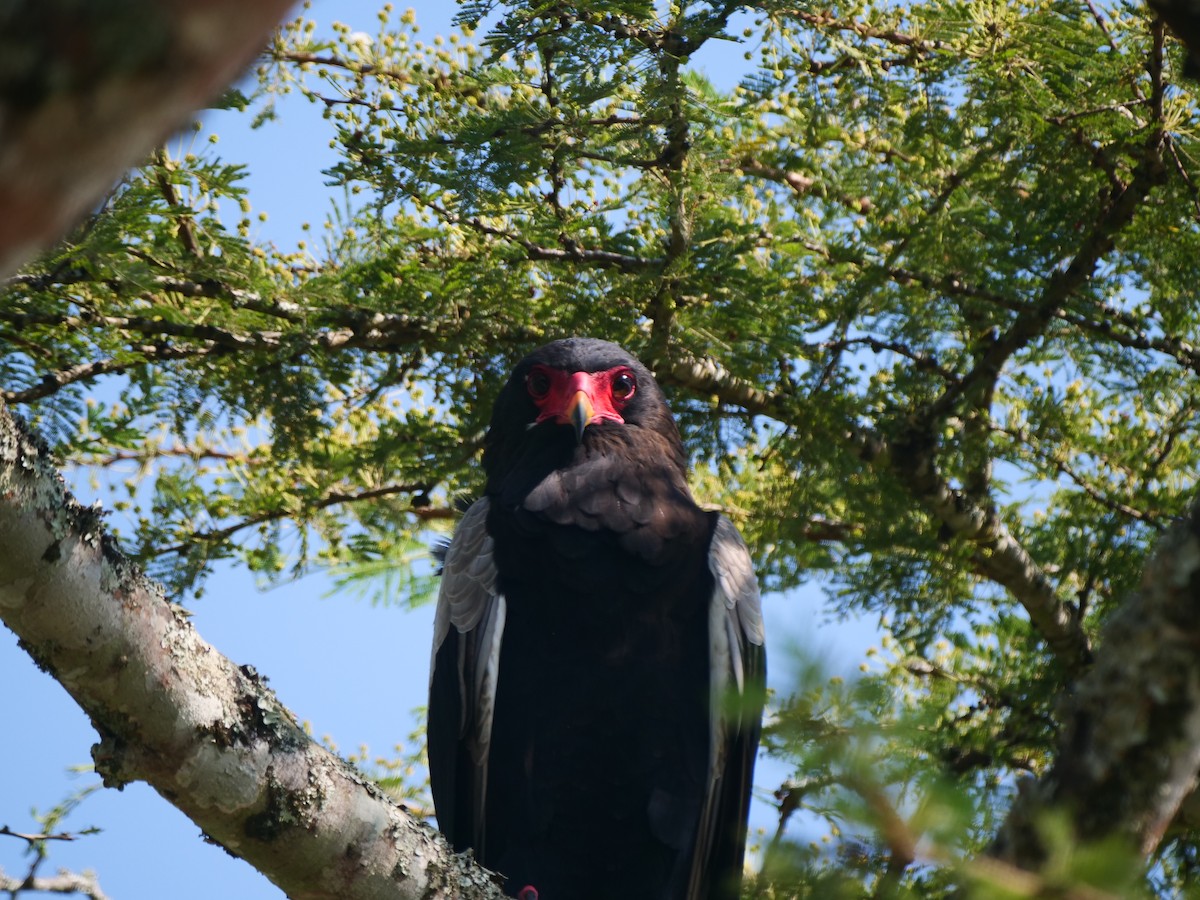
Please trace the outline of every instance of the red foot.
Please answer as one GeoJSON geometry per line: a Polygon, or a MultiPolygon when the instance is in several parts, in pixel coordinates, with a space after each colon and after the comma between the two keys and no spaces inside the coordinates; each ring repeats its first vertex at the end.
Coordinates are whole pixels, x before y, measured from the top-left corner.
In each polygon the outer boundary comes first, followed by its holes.
{"type": "Polygon", "coordinates": [[[532,886],[527,885],[520,890],[517,896],[518,900],[538,900],[538,891],[532,886]]]}

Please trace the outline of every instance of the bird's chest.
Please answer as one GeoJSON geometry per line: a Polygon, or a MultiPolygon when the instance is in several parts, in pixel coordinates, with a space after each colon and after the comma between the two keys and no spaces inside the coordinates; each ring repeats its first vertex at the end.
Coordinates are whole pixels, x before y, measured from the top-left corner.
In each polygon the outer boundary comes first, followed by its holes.
{"type": "Polygon", "coordinates": [[[495,556],[499,586],[507,600],[509,629],[527,630],[548,643],[576,648],[589,648],[602,655],[640,651],[668,652],[677,632],[695,618],[707,616],[707,603],[701,599],[711,593],[711,579],[702,551],[681,541],[664,549],[653,562],[623,548],[620,535],[602,531],[589,531],[573,524],[527,523],[511,526],[505,539],[496,539],[495,556]]]}
{"type": "Polygon", "coordinates": [[[507,618],[504,653],[539,662],[534,667],[548,679],[556,678],[587,694],[593,687],[607,698],[620,694],[619,686],[634,692],[649,679],[669,677],[705,654],[705,636],[712,579],[707,566],[708,516],[691,504],[688,516],[676,512],[671,532],[641,538],[653,544],[653,554],[638,552],[636,527],[622,531],[568,521],[565,525],[524,507],[497,510],[488,525],[494,537],[498,586],[507,599],[507,618]]]}
{"type": "Polygon", "coordinates": [[[595,457],[531,480],[528,488],[493,502],[487,526],[493,538],[498,587],[506,598],[507,618],[502,648],[502,692],[526,710],[538,709],[555,721],[577,716],[591,729],[597,722],[611,721],[606,706],[630,725],[640,719],[642,728],[689,685],[708,686],[707,622],[713,580],[706,561],[714,517],[695,505],[682,482],[651,461],[618,464],[612,457],[595,457]]]}
{"type": "Polygon", "coordinates": [[[586,782],[585,774],[605,760],[624,759],[608,781],[598,781],[584,808],[592,809],[611,793],[620,795],[629,815],[641,815],[663,770],[696,769],[687,776],[700,783],[707,737],[708,608],[713,586],[704,555],[691,547],[677,547],[656,566],[622,549],[613,536],[569,526],[548,525],[541,537],[553,546],[555,530],[574,530],[569,539],[577,552],[567,558],[543,545],[542,553],[531,551],[525,541],[496,541],[497,568],[507,604],[497,718],[520,735],[521,765],[536,796],[539,822],[566,814],[552,801],[566,786],[586,782]]]}

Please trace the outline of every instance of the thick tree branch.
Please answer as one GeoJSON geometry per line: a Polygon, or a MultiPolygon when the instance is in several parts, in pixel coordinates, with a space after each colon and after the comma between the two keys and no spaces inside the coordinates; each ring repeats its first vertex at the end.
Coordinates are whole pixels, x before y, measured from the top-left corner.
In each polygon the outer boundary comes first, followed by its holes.
{"type": "Polygon", "coordinates": [[[0,547],[0,615],[43,669],[55,677],[90,716],[104,739],[93,751],[98,770],[111,786],[143,779],[185,813],[213,840],[245,859],[294,898],[501,897],[500,891],[466,858],[456,857],[431,827],[410,817],[343,762],[312,741],[252,670],[237,667],[210,647],[162,595],[161,590],[127,562],[104,535],[97,510],[80,508],[66,492],[45,451],[0,407],[0,547]]]}
{"type": "Polygon", "coordinates": [[[1088,843],[1114,837],[1144,856],[1155,850],[1186,797],[1195,789],[1200,768],[1200,597],[1200,501],[1186,518],[1163,537],[1143,574],[1140,590],[1126,601],[1105,626],[1093,668],[1079,680],[1069,698],[1054,763],[1044,777],[1021,792],[992,850],[995,857],[1035,872],[1051,853],[1040,819],[1052,809],[1067,814],[1077,839],[1088,843]]]}
{"type": "Polygon", "coordinates": [[[0,276],[8,274],[63,233],[108,190],[120,174],[229,83],[261,45],[270,27],[282,17],[292,0],[274,0],[249,4],[234,0],[134,0],[115,6],[46,0],[9,6],[0,38],[0,60],[37,60],[36,65],[0,65],[0,117],[4,135],[0,164],[0,276]]]}
{"type": "MultiPolygon", "coordinates": [[[[465,858],[456,857],[432,829],[404,813],[343,762],[312,742],[257,677],[217,654],[104,536],[96,511],[78,508],[49,464],[46,450],[22,432],[0,404],[0,616],[42,667],[55,676],[87,712],[104,737],[96,752],[97,768],[111,785],[143,779],[193,819],[209,837],[252,864],[294,898],[500,897],[489,877],[465,858]]],[[[247,4],[231,0],[133,0],[118,7],[46,0],[9,9],[0,39],[0,60],[36,60],[38,66],[0,65],[0,118],[4,133],[0,165],[0,278],[9,275],[35,252],[60,236],[126,169],[228,83],[250,57],[291,0],[247,4]]],[[[171,336],[228,352],[277,346],[266,331],[247,336],[220,329],[202,333],[186,327],[171,336]]],[[[357,321],[349,336],[332,328],[324,337],[329,346],[395,341],[397,321],[357,321]]],[[[224,300],[291,323],[290,310],[230,292],[224,300]]],[[[63,382],[98,375],[109,363],[60,373],[63,382]]],[[[172,331],[127,317],[122,324],[162,338],[172,331]]],[[[117,324],[79,321],[81,327],[117,324]]]]}
{"type": "MultiPolygon", "coordinates": [[[[983,493],[986,483],[969,492],[954,488],[937,470],[937,435],[945,418],[958,410],[964,417],[989,415],[990,397],[1003,370],[1016,353],[1038,338],[1094,272],[1165,172],[1162,153],[1164,136],[1159,117],[1158,126],[1146,139],[1131,181],[1113,189],[1095,227],[1084,237],[1069,264],[1049,276],[1038,299],[1020,310],[1005,332],[980,345],[974,367],[962,377],[948,382],[940,397],[913,413],[902,435],[892,442],[891,452],[885,455],[891,472],[902,483],[959,538],[979,547],[978,562],[985,575],[1008,589],[1026,609],[1033,623],[1068,669],[1078,671],[1091,660],[1090,646],[1077,612],[1062,602],[1048,577],[1002,523],[990,505],[972,495],[983,493]]],[[[1161,116],[1160,71],[1150,66],[1155,88],[1150,106],[1161,116]]],[[[1154,60],[1161,58],[1161,33],[1158,29],[1154,60]]]]}
{"type": "Polygon", "coordinates": [[[739,378],[709,357],[697,357],[676,352],[671,359],[663,361],[655,373],[658,379],[672,382],[699,394],[718,397],[721,402],[741,407],[753,414],[766,415],[781,421],[790,421],[791,417],[788,412],[789,401],[781,395],[761,390],[745,379],[739,378]]]}

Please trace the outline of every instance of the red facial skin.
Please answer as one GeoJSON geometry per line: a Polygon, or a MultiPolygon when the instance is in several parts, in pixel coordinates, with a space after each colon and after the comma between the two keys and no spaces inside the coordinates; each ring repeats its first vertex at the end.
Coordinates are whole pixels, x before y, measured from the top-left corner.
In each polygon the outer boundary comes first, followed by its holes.
{"type": "Polygon", "coordinates": [[[536,423],[549,422],[575,426],[578,439],[582,437],[583,429],[592,424],[605,421],[624,424],[621,411],[637,390],[636,379],[633,372],[625,365],[598,372],[567,372],[543,366],[534,366],[526,380],[526,388],[539,411],[536,423]]]}

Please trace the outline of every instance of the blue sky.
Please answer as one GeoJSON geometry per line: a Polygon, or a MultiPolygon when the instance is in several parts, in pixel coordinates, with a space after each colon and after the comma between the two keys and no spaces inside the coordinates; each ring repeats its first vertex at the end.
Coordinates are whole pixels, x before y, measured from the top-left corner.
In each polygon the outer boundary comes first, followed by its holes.
{"type": "MultiPolygon", "coordinates": [[[[319,575],[263,592],[250,574],[225,567],[213,577],[203,598],[193,605],[193,621],[202,636],[237,664],[250,664],[267,677],[284,703],[319,736],[327,735],[346,753],[364,744],[382,753],[413,730],[413,710],[425,702],[433,607],[413,611],[370,605],[356,598],[326,597],[330,581],[319,575]]],[[[55,845],[42,874],[52,874],[57,867],[97,870],[103,890],[114,900],[244,898],[271,900],[285,896],[247,865],[201,840],[198,829],[145,785],[136,784],[119,791],[102,790],[89,798],[64,824],[71,831],[98,825],[103,833],[55,845]]],[[[34,667],[7,629],[0,629],[0,714],[6,737],[0,744],[0,823],[16,830],[33,830],[30,808],[48,809],[74,790],[96,781],[94,774],[70,774],[71,767],[88,765],[95,735],[86,718],[55,681],[34,667]]],[[[301,235],[300,222],[322,223],[331,197],[321,170],[335,161],[320,111],[297,99],[280,107],[280,120],[251,131],[246,115],[217,114],[206,117],[207,126],[219,134],[218,154],[227,161],[248,164],[252,207],[269,214],[258,235],[290,248],[301,235]]],[[[765,599],[773,684],[789,684],[789,661],[797,647],[828,655],[832,671],[854,672],[874,638],[873,630],[860,624],[824,624],[819,591],[811,589],[765,599]]],[[[325,29],[334,18],[373,34],[380,0],[316,0],[310,14],[325,29]]],[[[428,0],[413,4],[424,36],[448,32],[455,4],[428,0]]],[[[0,869],[17,877],[27,870],[21,841],[0,838],[0,869]]],[[[732,66],[743,67],[740,46],[721,47],[712,64],[728,79],[732,66]]],[[[760,767],[759,784],[767,789],[787,775],[777,767],[760,767]]],[[[761,828],[772,826],[771,809],[764,804],[755,809],[752,822],[761,828]]],[[[81,498],[92,499],[85,486],[78,488],[81,498]]]]}

